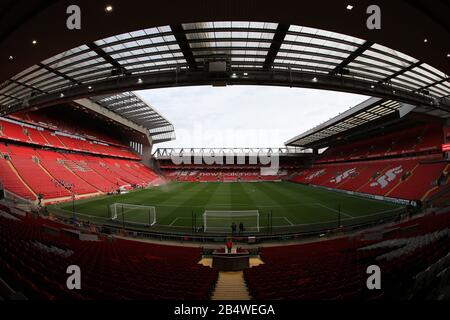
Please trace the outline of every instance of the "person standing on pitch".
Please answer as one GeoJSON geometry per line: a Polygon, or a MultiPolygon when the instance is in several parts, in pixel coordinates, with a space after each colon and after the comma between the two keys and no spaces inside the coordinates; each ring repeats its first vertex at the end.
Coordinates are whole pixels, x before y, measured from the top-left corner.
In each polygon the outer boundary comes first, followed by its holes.
{"type": "Polygon", "coordinates": [[[244,226],[242,222],[240,222],[239,227],[239,232],[241,235],[244,231],[244,226]]]}
{"type": "Polygon", "coordinates": [[[236,233],[237,227],[234,221],[231,226],[232,231],[232,235],[234,235],[236,233]]]}
{"type": "Polygon", "coordinates": [[[232,240],[230,237],[226,243],[227,253],[231,253],[233,245],[232,240]]]}

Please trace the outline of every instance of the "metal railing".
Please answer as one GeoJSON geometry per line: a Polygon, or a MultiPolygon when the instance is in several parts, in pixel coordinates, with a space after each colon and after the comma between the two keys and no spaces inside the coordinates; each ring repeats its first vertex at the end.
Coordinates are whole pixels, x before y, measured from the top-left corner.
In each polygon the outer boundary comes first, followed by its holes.
{"type": "Polygon", "coordinates": [[[251,232],[235,233],[223,231],[207,232],[202,231],[201,225],[181,226],[160,225],[146,226],[128,222],[114,221],[110,219],[73,212],[56,207],[52,207],[47,210],[64,222],[67,223],[74,223],[73,218],[77,216],[77,222],[81,225],[87,225],[94,224],[100,232],[108,234],[125,234],[130,237],[146,239],[149,238],[164,241],[197,242],[206,243],[223,242],[232,235],[236,242],[246,242],[253,241],[257,243],[272,241],[282,241],[289,240],[321,237],[336,234],[347,234],[355,231],[390,222],[399,221],[408,215],[407,208],[400,208],[365,216],[352,218],[345,218],[341,219],[337,216],[335,220],[324,222],[281,226],[279,225],[273,226],[271,222],[267,217],[263,215],[260,220],[261,224],[258,232],[251,232]]]}

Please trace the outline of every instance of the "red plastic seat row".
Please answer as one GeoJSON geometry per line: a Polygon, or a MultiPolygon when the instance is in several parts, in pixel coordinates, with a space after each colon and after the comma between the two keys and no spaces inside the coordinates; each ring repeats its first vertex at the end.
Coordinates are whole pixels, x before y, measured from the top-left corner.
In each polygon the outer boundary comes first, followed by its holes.
{"type": "Polygon", "coordinates": [[[41,168],[34,160],[31,155],[27,156],[23,155],[11,155],[11,162],[21,177],[36,194],[42,194],[45,199],[65,197],[72,195],[69,191],[56,180],[41,168]]]}
{"type": "Polygon", "coordinates": [[[11,144],[6,145],[0,142],[0,151],[3,156],[9,156],[8,160],[2,159],[4,170],[0,171],[0,181],[6,180],[5,185],[9,191],[27,199],[35,199],[34,195],[26,187],[25,183],[37,194],[42,194],[45,200],[55,198],[66,197],[73,194],[78,195],[92,194],[99,191],[107,193],[115,191],[122,186],[139,185],[144,186],[161,179],[158,175],[149,168],[138,162],[131,160],[97,157],[84,154],[75,154],[11,144]],[[17,170],[17,174],[11,169],[10,164],[17,170]]]}
{"type": "MultiPolygon", "coordinates": [[[[218,271],[196,264],[201,256],[201,249],[195,248],[161,245],[116,239],[112,241],[83,242],[66,236],[62,233],[54,235],[47,235],[42,228],[50,223],[42,219],[25,218],[20,221],[14,221],[0,217],[0,269],[3,273],[16,280],[14,284],[20,286],[29,298],[54,299],[152,299],[203,300],[209,298],[218,275],[218,271]],[[64,287],[66,275],[65,266],[75,264],[81,267],[83,274],[83,288],[76,294],[72,294],[64,287]],[[64,257],[35,247],[36,242],[48,247],[55,246],[64,250],[71,250],[71,255],[64,257]]],[[[65,226],[51,223],[52,228],[65,228],[65,226]]]]}
{"type": "Polygon", "coordinates": [[[405,199],[412,200],[419,200],[430,195],[432,190],[438,187],[440,183],[448,183],[440,181],[440,177],[445,174],[446,162],[440,161],[439,156],[432,155],[421,157],[365,161],[343,163],[327,164],[317,164],[308,169],[307,168],[291,179],[292,181],[307,184],[317,185],[332,188],[405,199]]]}
{"type": "Polygon", "coordinates": [[[414,153],[429,151],[439,152],[444,139],[442,127],[438,124],[429,124],[412,128],[376,137],[355,142],[329,147],[317,162],[319,163],[326,163],[340,161],[347,161],[388,156],[397,156],[414,153]]]}
{"type": "Polygon", "coordinates": [[[435,233],[442,230],[448,230],[450,223],[450,212],[437,215],[431,214],[408,221],[400,223],[396,226],[386,226],[387,230],[397,230],[386,235],[384,239],[367,241],[360,238],[341,238],[295,245],[290,245],[262,248],[260,253],[264,264],[245,270],[244,275],[251,294],[255,299],[305,299],[309,300],[320,299],[382,299],[386,297],[396,299],[408,298],[414,275],[423,270],[447,254],[450,250],[450,244],[447,237],[431,242],[425,241],[412,252],[406,251],[392,260],[376,259],[381,255],[394,249],[388,247],[375,249],[362,249],[369,245],[374,244],[387,240],[418,237],[435,233]],[[373,264],[379,265],[383,273],[383,283],[382,290],[375,293],[366,289],[367,267],[373,264]]]}
{"type": "MultiPolygon", "coordinates": [[[[59,134],[55,134],[54,129],[50,130],[41,128],[42,123],[33,123],[40,128],[39,130],[21,124],[0,120],[0,138],[8,139],[14,141],[18,141],[35,145],[52,147],[77,151],[88,152],[101,155],[112,156],[138,160],[141,158],[124,147],[117,146],[117,141],[114,141],[115,145],[105,145],[92,142],[83,138],[78,139],[73,137],[66,136],[59,134]]],[[[16,119],[27,120],[27,118],[23,119],[19,117],[15,117],[16,119]]],[[[77,131],[73,132],[75,136],[77,131]]]]}
{"type": "Polygon", "coordinates": [[[32,200],[36,200],[36,196],[32,193],[20,179],[13,171],[8,163],[4,158],[0,157],[0,181],[5,189],[25,199],[32,200]]]}

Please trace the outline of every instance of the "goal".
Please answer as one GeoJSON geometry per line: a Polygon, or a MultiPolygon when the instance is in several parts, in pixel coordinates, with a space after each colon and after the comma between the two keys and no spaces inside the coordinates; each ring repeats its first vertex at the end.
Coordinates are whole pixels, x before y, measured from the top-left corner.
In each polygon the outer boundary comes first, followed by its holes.
{"type": "Polygon", "coordinates": [[[259,210],[228,211],[206,210],[203,215],[203,227],[205,232],[221,232],[232,233],[232,226],[233,222],[237,226],[236,233],[240,233],[239,226],[242,223],[245,233],[252,232],[260,232],[260,227],[259,210]]]}
{"type": "Polygon", "coordinates": [[[139,225],[152,226],[156,224],[156,212],[155,207],[151,206],[139,205],[120,203],[113,203],[110,207],[111,220],[123,223],[139,225]]]}

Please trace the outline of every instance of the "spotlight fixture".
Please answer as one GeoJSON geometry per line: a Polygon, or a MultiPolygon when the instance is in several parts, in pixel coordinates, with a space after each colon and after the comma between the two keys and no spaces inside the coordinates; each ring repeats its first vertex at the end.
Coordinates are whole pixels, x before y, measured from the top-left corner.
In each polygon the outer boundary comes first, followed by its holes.
{"type": "Polygon", "coordinates": [[[113,11],[113,7],[111,5],[107,5],[105,8],[105,11],[109,13],[113,11]]]}
{"type": "Polygon", "coordinates": [[[237,79],[237,74],[236,73],[232,73],[231,78],[235,79],[236,77],[237,79]]]}
{"type": "Polygon", "coordinates": [[[60,98],[63,98],[64,97],[64,93],[61,93],[60,96],[60,98]]]}
{"type": "Polygon", "coordinates": [[[92,90],[92,86],[88,86],[88,89],[91,90],[92,90]]]}
{"type": "Polygon", "coordinates": [[[371,89],[374,89],[376,87],[373,85],[371,85],[371,89]]]}
{"type": "Polygon", "coordinates": [[[14,58],[11,54],[8,59],[11,60],[15,59],[14,58]]]}
{"type": "Polygon", "coordinates": [[[426,37],[424,40],[424,43],[427,43],[428,41],[428,39],[426,37]]]}
{"type": "Polygon", "coordinates": [[[351,10],[353,9],[353,5],[349,5],[351,4],[347,5],[346,9],[350,11],[351,10]]]}
{"type": "Polygon", "coordinates": [[[317,77],[315,77],[311,80],[314,82],[318,82],[318,81],[317,77]]]}
{"type": "Polygon", "coordinates": [[[32,40],[32,44],[35,45],[37,44],[37,40],[32,40]]]}
{"type": "Polygon", "coordinates": [[[142,84],[143,82],[143,81],[140,77],[137,82],[138,84],[142,84]]]}

